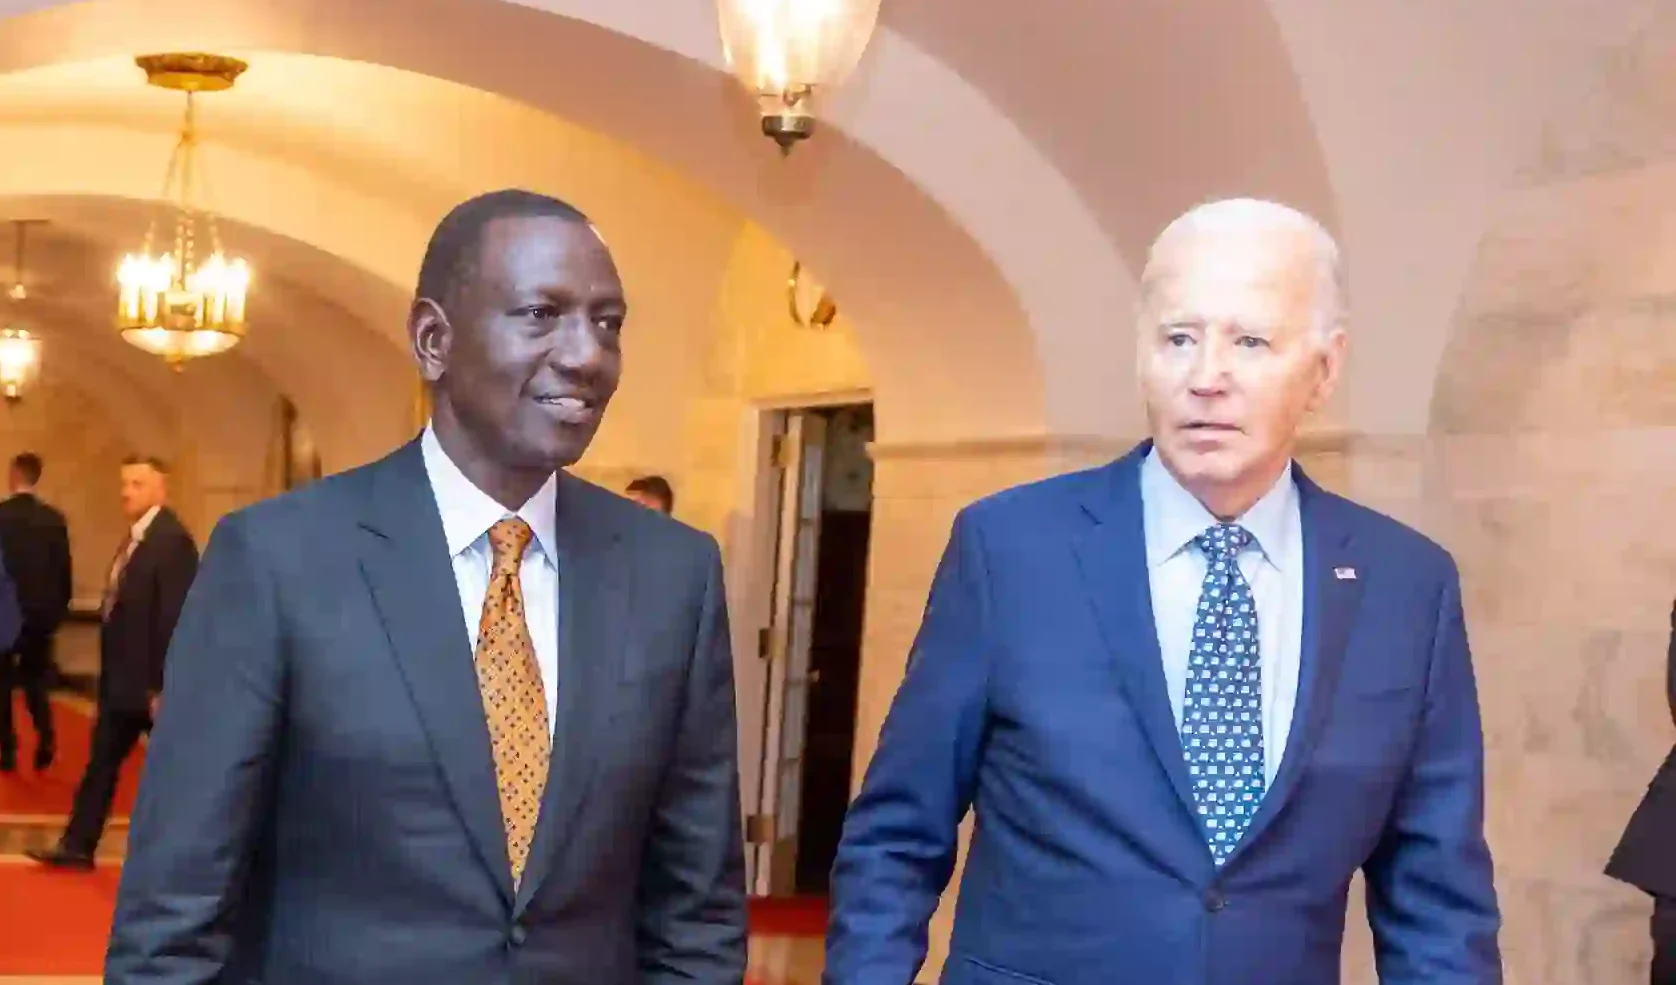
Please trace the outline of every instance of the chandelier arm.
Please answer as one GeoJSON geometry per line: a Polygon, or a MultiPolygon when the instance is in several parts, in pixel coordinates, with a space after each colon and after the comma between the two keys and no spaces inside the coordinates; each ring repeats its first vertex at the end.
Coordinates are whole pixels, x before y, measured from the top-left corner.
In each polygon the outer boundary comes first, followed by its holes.
{"type": "MultiPolygon", "coordinates": [[[[175,185],[181,169],[180,162],[185,141],[177,137],[177,141],[171,152],[164,176],[160,197],[168,208],[175,208],[175,185]]],[[[142,255],[150,256],[154,247],[157,228],[157,218],[154,214],[149,221],[141,251],[142,255]]]]}
{"type": "Polygon", "coordinates": [[[210,182],[208,169],[195,169],[194,173],[201,193],[201,201],[205,203],[200,212],[204,219],[209,238],[212,254],[222,252],[222,244],[220,238],[216,211],[213,207],[214,197],[210,182]]]}
{"type": "Polygon", "coordinates": [[[189,89],[186,93],[186,110],[182,133],[181,210],[176,232],[179,276],[184,287],[185,279],[196,266],[195,231],[197,212],[194,193],[198,170],[196,166],[197,146],[196,106],[195,93],[189,89]]]}

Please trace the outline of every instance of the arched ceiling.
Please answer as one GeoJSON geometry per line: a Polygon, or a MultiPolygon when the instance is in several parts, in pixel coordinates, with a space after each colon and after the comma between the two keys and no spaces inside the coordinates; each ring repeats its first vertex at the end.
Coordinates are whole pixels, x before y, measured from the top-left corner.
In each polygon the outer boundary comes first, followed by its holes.
{"type": "MultiPolygon", "coordinates": [[[[44,359],[37,385],[47,387],[68,387],[80,392],[103,412],[104,420],[133,451],[166,455],[173,454],[180,436],[176,408],[161,385],[163,381],[151,379],[119,353],[72,332],[66,336],[54,338],[53,359],[44,359]]],[[[25,392],[25,402],[35,395],[25,392]]]]}
{"type": "Polygon", "coordinates": [[[1025,4],[990,0],[887,0],[882,18],[979,89],[1021,127],[1071,183],[1134,272],[1147,244],[1163,223],[1195,202],[1224,195],[1271,196],[1314,212],[1341,238],[1350,269],[1355,334],[1340,423],[1375,434],[1424,432],[1433,382],[1480,238],[1510,180],[1536,149],[1544,121],[1608,49],[1639,28],[1660,6],[1660,0],[1476,0],[1468,5],[1397,0],[1217,0],[1104,3],[1046,0],[1025,4]]]}
{"type": "MultiPolygon", "coordinates": [[[[1220,0],[1213,4],[886,0],[882,29],[856,78],[830,107],[831,127],[785,163],[754,132],[749,103],[723,74],[711,0],[301,0],[280,4],[241,0],[0,0],[0,57],[0,71],[128,57],[139,51],[190,47],[251,53],[257,67],[234,94],[292,120],[289,129],[226,135],[242,171],[288,204],[283,215],[248,188],[242,217],[404,284],[439,200],[513,173],[568,191],[625,241],[672,241],[664,210],[713,194],[716,225],[733,209],[757,219],[816,269],[847,306],[878,381],[882,438],[904,440],[1037,430],[1119,434],[1136,433],[1128,321],[1138,254],[1156,226],[1194,201],[1223,194],[1273,195],[1317,212],[1340,232],[1350,258],[1358,331],[1346,412],[1350,426],[1385,433],[1423,431],[1432,382],[1463,283],[1492,206],[1535,144],[1541,121],[1598,50],[1631,28],[1656,0],[1482,0],[1466,7],[1395,0],[1220,0]],[[294,61],[267,93],[257,81],[264,52],[298,52],[402,69],[504,96],[603,137],[544,138],[546,124],[504,129],[523,108],[511,106],[480,127],[477,96],[408,99],[350,67],[309,69],[294,61]],[[652,172],[697,189],[650,204],[635,197],[652,172]],[[528,141],[548,149],[507,168],[528,141]]],[[[108,131],[115,122],[82,106],[76,136],[108,131]]],[[[47,126],[39,109],[0,140],[47,126]]]]}
{"type": "Polygon", "coordinates": [[[1537,146],[1543,124],[1564,92],[1576,85],[1602,50],[1634,30],[1657,0],[1475,0],[1469,4],[1415,3],[1408,0],[1269,0],[1313,120],[1338,205],[1339,229],[1348,260],[1354,324],[1346,418],[1359,431],[1418,435],[1426,430],[1434,380],[1480,239],[1519,168],[1537,146]]]}
{"type": "MultiPolygon", "coordinates": [[[[0,11],[37,11],[0,24],[0,70],[121,58],[143,50],[193,47],[247,55],[255,67],[221,102],[289,99],[294,118],[317,133],[318,141],[286,140],[283,156],[230,135],[216,140],[245,157],[215,170],[217,206],[242,217],[408,283],[429,228],[446,204],[486,187],[520,182],[567,196],[592,213],[619,251],[640,249],[624,268],[662,282],[712,258],[716,275],[703,305],[677,304],[672,319],[711,310],[726,246],[704,242],[724,219],[734,235],[749,214],[795,248],[847,306],[878,375],[881,417],[891,419],[891,400],[915,404],[893,418],[921,435],[1040,428],[1042,393],[1033,336],[1012,288],[978,242],[902,171],[831,127],[818,144],[784,163],[752,128],[750,104],[721,73],[655,43],[516,4],[436,0],[400,0],[294,5],[280,15],[266,4],[117,0],[53,7],[13,1],[0,11]],[[400,68],[520,100],[493,110],[484,94],[373,76],[364,64],[315,74],[294,57],[266,94],[254,82],[275,51],[299,52],[400,68]],[[308,181],[329,184],[337,217],[274,211],[258,197],[303,196],[308,181]],[[346,154],[378,149],[361,169],[296,168],[315,145],[346,154]],[[447,198],[416,199],[412,180],[380,181],[388,173],[443,176],[447,198]],[[237,170],[264,172],[248,203],[226,187],[224,175],[237,170]],[[333,126],[337,108],[353,102],[384,110],[352,125],[333,126]],[[358,202],[355,230],[303,229],[346,217],[358,202]],[[285,168],[297,169],[287,190],[272,185],[285,168]]],[[[707,51],[716,45],[709,7],[678,1],[642,5],[599,3],[594,19],[637,18],[640,32],[681,32],[669,45],[707,51]]],[[[1077,297],[1069,289],[1040,292],[1056,300],[1077,297]]],[[[1030,150],[1014,133],[1013,154],[1030,150]]],[[[1066,276],[1033,260],[1054,279],[1066,276]]]]}
{"type": "Polygon", "coordinates": [[[1233,195],[1261,196],[1289,202],[1334,225],[1335,205],[1307,107],[1269,6],[1261,0],[1216,0],[1213,13],[1206,3],[1152,2],[1092,3],[1085,0],[1037,0],[1031,3],[918,0],[883,4],[883,19],[969,80],[975,80],[1068,177],[1137,274],[1152,239],[1173,217],[1205,199],[1233,195]]]}
{"type": "MultiPolygon", "coordinates": [[[[123,342],[111,326],[117,298],[113,275],[119,257],[138,243],[155,208],[134,201],[75,198],[0,199],[0,217],[47,219],[47,223],[30,229],[24,274],[30,297],[16,313],[43,337],[43,363],[49,367],[98,365],[124,378],[146,406],[181,415],[185,431],[214,435],[218,428],[205,395],[225,382],[229,408],[255,400],[267,408],[278,393],[290,395],[307,421],[323,422],[358,421],[357,426],[324,428],[323,454],[337,466],[361,462],[402,435],[409,423],[400,407],[382,409],[377,401],[355,399],[370,391],[399,392],[412,376],[393,342],[361,317],[368,313],[388,315],[393,302],[398,318],[403,305],[382,294],[377,283],[353,285],[354,272],[300,244],[230,224],[223,234],[249,248],[257,266],[260,290],[252,290],[250,337],[231,353],[187,365],[178,375],[160,360],[123,342]],[[320,293],[334,290],[363,309],[356,313],[320,293]]],[[[229,433],[216,436],[217,453],[227,458],[249,453],[250,439],[229,433]]],[[[1,267],[9,284],[13,276],[11,229],[0,226],[4,239],[1,267]]]]}
{"type": "Polygon", "coordinates": [[[1676,425],[1676,393],[1670,386],[1676,355],[1676,125],[1676,74],[1668,57],[1676,44],[1676,9],[1668,7],[1646,21],[1626,44],[1600,53],[1581,83],[1563,96],[1532,155],[1521,165],[1519,186],[1499,203],[1476,257],[1438,378],[1432,408],[1432,431],[1446,433],[1600,432],[1676,425]]]}

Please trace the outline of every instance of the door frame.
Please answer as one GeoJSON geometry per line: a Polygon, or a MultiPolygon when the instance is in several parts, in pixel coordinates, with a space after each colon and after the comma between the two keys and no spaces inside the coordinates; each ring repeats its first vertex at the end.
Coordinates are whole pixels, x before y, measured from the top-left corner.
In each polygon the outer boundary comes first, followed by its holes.
{"type": "Polygon", "coordinates": [[[775,806],[770,743],[780,733],[770,714],[781,706],[771,690],[775,682],[768,651],[776,594],[777,554],[782,518],[781,471],[774,459],[774,440],[784,433],[786,419],[793,413],[862,404],[877,405],[870,389],[765,398],[751,402],[742,436],[741,460],[751,464],[740,472],[740,501],[748,506],[743,549],[730,563],[736,591],[734,609],[737,693],[741,734],[741,797],[745,823],[748,888],[753,895],[772,895],[777,871],[784,867],[795,873],[794,858],[781,866],[769,860],[779,839],[764,808],[775,806]]]}

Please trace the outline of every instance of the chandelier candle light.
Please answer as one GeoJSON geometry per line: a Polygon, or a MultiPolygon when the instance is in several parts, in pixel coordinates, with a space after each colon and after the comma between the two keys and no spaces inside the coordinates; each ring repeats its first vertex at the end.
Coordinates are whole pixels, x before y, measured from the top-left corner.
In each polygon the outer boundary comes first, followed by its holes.
{"type": "Polygon", "coordinates": [[[724,56],[731,71],[757,100],[763,133],[777,143],[784,155],[814,131],[817,98],[842,84],[854,70],[865,51],[876,25],[881,0],[717,0],[719,24],[724,56]]]}
{"type": "MultiPolygon", "coordinates": [[[[40,371],[42,342],[39,336],[32,333],[20,324],[13,324],[0,330],[0,396],[8,406],[21,402],[25,392],[34,382],[40,371]]],[[[20,306],[29,299],[25,281],[25,258],[26,232],[29,226],[41,223],[45,220],[13,220],[15,239],[14,283],[6,293],[11,305],[20,306]]]]}
{"type": "Polygon", "coordinates": [[[26,329],[12,327],[0,330],[0,395],[8,405],[18,403],[38,374],[41,354],[41,340],[26,329]]]}
{"type": "Polygon", "coordinates": [[[118,272],[119,297],[117,326],[126,342],[162,358],[177,369],[188,360],[225,352],[238,344],[246,333],[246,297],[251,276],[245,260],[228,257],[223,252],[213,213],[208,210],[197,160],[196,95],[229,89],[248,66],[242,61],[217,55],[189,53],[142,56],[135,60],[151,85],[186,93],[184,125],[166,171],[162,199],[172,203],[174,217],[170,252],[154,255],[157,224],[148,229],[141,252],[124,257],[118,272]],[[200,259],[198,237],[200,221],[209,244],[207,254],[200,259]]]}

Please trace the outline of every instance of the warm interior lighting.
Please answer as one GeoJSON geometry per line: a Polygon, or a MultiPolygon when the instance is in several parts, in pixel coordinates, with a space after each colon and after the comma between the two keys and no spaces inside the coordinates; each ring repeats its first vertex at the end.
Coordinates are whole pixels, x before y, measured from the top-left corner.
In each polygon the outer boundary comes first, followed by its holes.
{"type": "Polygon", "coordinates": [[[867,46],[877,22],[880,0],[717,0],[723,52],[731,71],[757,99],[764,134],[775,140],[785,152],[813,132],[817,98],[839,85],[853,72],[867,46]]]}
{"type": "Polygon", "coordinates": [[[41,358],[41,340],[23,328],[8,328],[0,331],[0,397],[8,403],[17,403],[38,375],[41,358]]]}
{"type": "Polygon", "coordinates": [[[173,250],[158,256],[151,251],[156,229],[149,230],[142,250],[124,257],[117,274],[119,290],[117,326],[126,341],[179,367],[183,362],[228,351],[243,339],[246,329],[246,301],[251,275],[245,260],[227,257],[222,249],[212,213],[199,207],[195,94],[229,88],[245,67],[244,62],[212,55],[152,55],[138,59],[151,84],[187,93],[186,118],[166,175],[163,198],[174,203],[173,250]],[[200,221],[206,232],[210,251],[200,259],[196,250],[200,221]]]}

